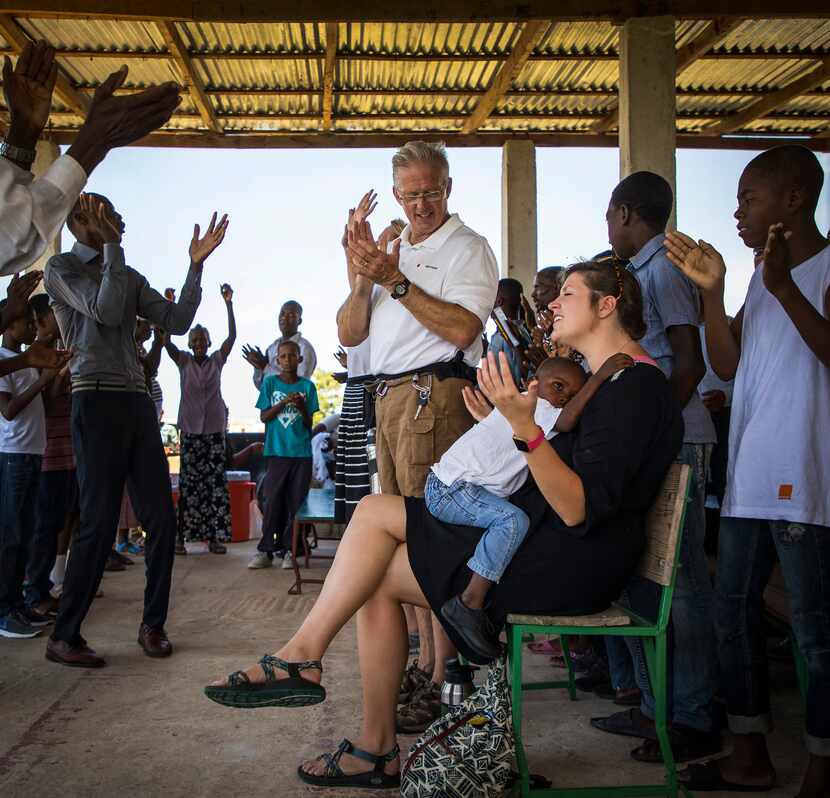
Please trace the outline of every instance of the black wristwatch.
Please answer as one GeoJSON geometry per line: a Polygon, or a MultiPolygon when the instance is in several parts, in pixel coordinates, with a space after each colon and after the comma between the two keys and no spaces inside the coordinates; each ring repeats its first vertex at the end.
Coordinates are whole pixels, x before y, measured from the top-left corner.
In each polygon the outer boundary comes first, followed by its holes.
{"type": "Polygon", "coordinates": [[[394,285],[391,290],[391,297],[396,300],[398,300],[406,296],[408,293],[411,283],[405,276],[402,281],[394,285]]]}

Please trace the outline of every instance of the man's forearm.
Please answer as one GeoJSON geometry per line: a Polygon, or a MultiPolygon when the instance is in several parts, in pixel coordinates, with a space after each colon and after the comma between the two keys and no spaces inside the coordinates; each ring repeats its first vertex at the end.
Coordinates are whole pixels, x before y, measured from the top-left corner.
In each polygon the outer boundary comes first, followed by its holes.
{"type": "Polygon", "coordinates": [[[365,341],[369,334],[369,326],[371,311],[371,303],[372,287],[361,282],[356,284],[346,301],[338,312],[337,318],[339,342],[344,346],[356,346],[365,341]]]}
{"type": "Polygon", "coordinates": [[[461,350],[467,349],[481,335],[482,327],[480,319],[469,311],[454,303],[447,302],[431,296],[414,284],[411,284],[408,293],[399,300],[406,308],[424,327],[461,350]]]}
{"type": "Polygon", "coordinates": [[[806,298],[796,284],[792,283],[788,290],[776,297],[796,328],[801,337],[810,349],[824,366],[830,368],[830,320],[822,316],[818,311],[806,298]]]}
{"type": "Polygon", "coordinates": [[[722,294],[716,297],[706,293],[704,297],[704,323],[705,336],[708,358],[713,370],[717,376],[724,380],[730,380],[734,378],[740,357],[740,346],[733,333],[725,310],[722,294]]]}

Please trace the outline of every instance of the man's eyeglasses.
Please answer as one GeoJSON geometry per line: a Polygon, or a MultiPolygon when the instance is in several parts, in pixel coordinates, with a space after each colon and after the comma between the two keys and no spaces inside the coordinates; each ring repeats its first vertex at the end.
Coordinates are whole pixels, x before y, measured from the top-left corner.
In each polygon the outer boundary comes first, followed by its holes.
{"type": "Polygon", "coordinates": [[[403,204],[414,204],[423,199],[425,202],[434,202],[439,201],[444,198],[447,188],[446,184],[440,188],[429,191],[417,193],[404,193],[398,192],[398,197],[403,204]]]}

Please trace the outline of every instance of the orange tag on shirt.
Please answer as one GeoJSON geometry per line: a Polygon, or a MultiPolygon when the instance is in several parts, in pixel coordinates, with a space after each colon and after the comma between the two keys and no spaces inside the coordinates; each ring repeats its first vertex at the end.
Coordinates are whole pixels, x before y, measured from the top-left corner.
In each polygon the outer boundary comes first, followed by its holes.
{"type": "Polygon", "coordinates": [[[790,484],[780,484],[778,492],[778,500],[791,500],[793,492],[793,486],[790,484]]]}

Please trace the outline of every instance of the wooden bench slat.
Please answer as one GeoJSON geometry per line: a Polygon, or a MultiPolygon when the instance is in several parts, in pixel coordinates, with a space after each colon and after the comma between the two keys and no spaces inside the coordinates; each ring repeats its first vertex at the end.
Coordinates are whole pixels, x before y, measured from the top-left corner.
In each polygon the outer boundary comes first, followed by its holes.
{"type": "Polygon", "coordinates": [[[603,627],[626,626],[631,624],[631,620],[624,610],[616,607],[611,607],[601,612],[589,615],[571,616],[560,616],[508,614],[508,623],[518,625],[561,626],[586,627],[603,627]]]}

